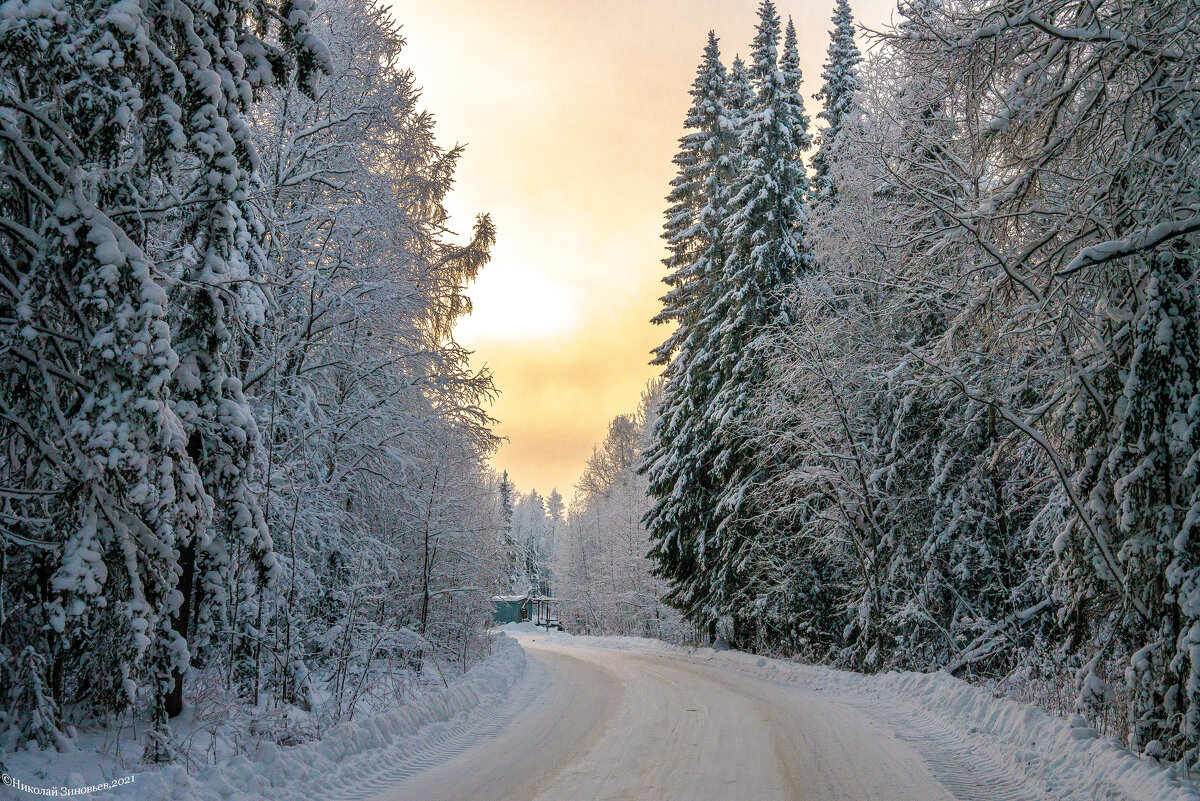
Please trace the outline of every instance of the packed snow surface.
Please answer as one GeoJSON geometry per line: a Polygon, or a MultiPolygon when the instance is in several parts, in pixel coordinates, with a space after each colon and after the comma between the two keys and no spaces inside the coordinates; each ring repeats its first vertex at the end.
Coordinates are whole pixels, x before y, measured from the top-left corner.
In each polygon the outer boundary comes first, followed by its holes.
{"type": "Polygon", "coordinates": [[[552,682],[502,733],[378,796],[383,801],[628,799],[696,801],[738,799],[788,799],[922,801],[994,801],[1060,799],[1119,801],[1179,801],[1197,799],[1195,792],[1154,761],[1139,759],[1093,730],[939,673],[868,676],[727,651],[681,648],[643,639],[578,637],[521,624],[504,627],[526,647],[531,663],[544,663],[552,682]]]}

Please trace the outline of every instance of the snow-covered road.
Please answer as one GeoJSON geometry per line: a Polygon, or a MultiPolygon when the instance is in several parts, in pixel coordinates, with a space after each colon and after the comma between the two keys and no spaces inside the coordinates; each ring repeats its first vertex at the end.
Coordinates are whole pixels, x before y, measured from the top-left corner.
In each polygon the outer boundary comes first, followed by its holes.
{"type": "Polygon", "coordinates": [[[946,801],[955,797],[937,780],[914,744],[912,735],[830,695],[667,654],[626,652],[554,642],[554,638],[525,635],[519,637],[545,689],[493,736],[480,739],[449,760],[423,770],[379,797],[391,801],[574,801],[597,799],[704,801],[806,799],[829,801],[946,801]]]}
{"type": "MultiPolygon", "coordinates": [[[[737,652],[676,646],[649,639],[548,634],[525,623],[505,626],[492,643],[492,653],[458,678],[378,714],[335,726],[319,740],[282,748],[265,741],[255,752],[189,771],[179,764],[137,773],[136,781],[94,798],[167,801],[594,801],[604,799],[663,801],[768,801],[784,799],[872,801],[1200,801],[1195,783],[1178,768],[1135,757],[1116,740],[1098,734],[1081,717],[1063,718],[941,673],[861,674],[737,652]]],[[[92,776],[72,775],[93,762],[95,753],[37,751],[6,767],[11,774],[75,786],[120,775],[120,764],[95,762],[92,776]]]]}

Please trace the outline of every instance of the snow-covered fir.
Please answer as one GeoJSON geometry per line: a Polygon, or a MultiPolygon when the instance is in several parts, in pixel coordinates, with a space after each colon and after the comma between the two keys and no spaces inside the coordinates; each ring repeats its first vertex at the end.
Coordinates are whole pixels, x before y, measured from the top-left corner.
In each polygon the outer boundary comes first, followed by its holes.
{"type": "Polygon", "coordinates": [[[858,66],[861,60],[861,54],[856,41],[854,19],[848,0],[837,0],[832,18],[833,28],[826,61],[822,73],[823,85],[815,97],[823,106],[817,118],[825,123],[817,137],[818,146],[811,159],[814,203],[832,197],[835,187],[830,175],[830,162],[847,117],[855,112],[855,96],[859,89],[858,66]]]}
{"type": "MultiPolygon", "coordinates": [[[[761,466],[748,435],[748,402],[767,373],[759,336],[767,327],[785,322],[782,288],[806,272],[811,261],[807,240],[808,178],[801,154],[811,145],[803,103],[795,27],[789,22],[780,57],[780,20],[774,5],[768,0],[759,9],[760,20],[748,70],[736,68],[724,94],[737,100],[727,115],[736,136],[731,145],[715,144],[704,152],[718,155],[732,145],[736,156],[707,164],[712,190],[703,211],[692,210],[714,237],[701,253],[692,272],[705,276],[692,290],[693,317],[679,321],[679,330],[658,355],[674,354],[666,370],[662,413],[645,458],[654,503],[646,518],[663,575],[670,583],[670,597],[690,618],[709,627],[742,602],[744,549],[750,540],[747,488],[762,481],[761,466]]],[[[716,52],[712,36],[693,97],[702,98],[716,52]]],[[[688,124],[700,128],[707,120],[693,113],[688,124]]],[[[674,215],[668,219],[667,236],[672,236],[674,215]]],[[[710,139],[724,130],[710,127],[710,139]]],[[[681,154],[676,163],[691,164],[681,154]]]]}
{"type": "Polygon", "coordinates": [[[736,68],[730,77],[721,63],[717,37],[710,33],[691,93],[693,101],[684,125],[692,132],[681,139],[664,235],[671,253],[664,262],[672,271],[664,280],[671,289],[663,298],[664,309],[653,322],[675,324],[677,328],[655,352],[655,362],[665,365],[662,398],[654,426],[655,435],[647,447],[644,466],[653,503],[645,518],[662,577],[669,580],[671,602],[683,609],[696,609],[704,600],[695,582],[703,576],[709,553],[707,534],[715,500],[710,449],[714,432],[704,411],[713,398],[710,306],[713,300],[713,285],[726,260],[725,227],[727,223],[729,194],[737,169],[738,137],[749,85],[745,70],[736,68]]]}

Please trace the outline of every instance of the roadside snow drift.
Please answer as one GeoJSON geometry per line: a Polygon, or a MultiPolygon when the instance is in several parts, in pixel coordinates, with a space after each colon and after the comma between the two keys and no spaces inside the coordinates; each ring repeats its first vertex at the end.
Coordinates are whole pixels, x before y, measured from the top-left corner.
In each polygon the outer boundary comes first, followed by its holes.
{"type": "Polygon", "coordinates": [[[147,801],[251,801],[258,799],[308,799],[315,801],[367,797],[386,787],[388,777],[448,731],[452,722],[484,716],[501,704],[526,673],[525,652],[512,638],[501,635],[493,638],[494,652],[446,688],[368,718],[338,725],[319,741],[281,748],[266,742],[250,760],[243,756],[188,774],[180,764],[138,775],[128,788],[87,796],[94,799],[143,799],[147,801]]]}

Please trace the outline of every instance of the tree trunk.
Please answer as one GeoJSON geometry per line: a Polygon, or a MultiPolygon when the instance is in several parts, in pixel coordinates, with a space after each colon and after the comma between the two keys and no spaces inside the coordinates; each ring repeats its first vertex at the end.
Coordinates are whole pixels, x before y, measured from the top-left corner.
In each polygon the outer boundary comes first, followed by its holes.
{"type": "MultiPolygon", "coordinates": [[[[191,603],[193,591],[196,552],[194,540],[190,540],[180,549],[180,574],[178,589],[182,596],[181,604],[172,621],[174,630],[186,641],[188,634],[191,617],[191,603]]],[[[168,717],[176,717],[182,712],[183,702],[183,690],[185,667],[175,669],[173,686],[164,699],[164,704],[168,717]]],[[[188,441],[187,452],[193,463],[198,463],[200,457],[201,439],[198,432],[193,432],[188,441]]]]}

